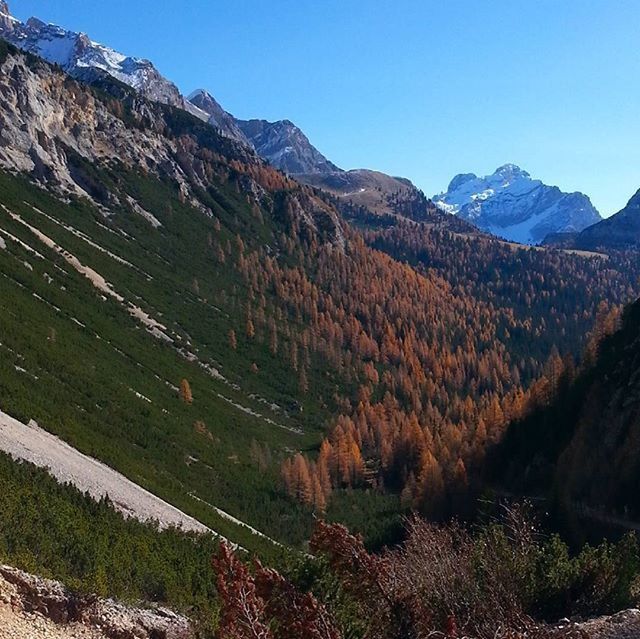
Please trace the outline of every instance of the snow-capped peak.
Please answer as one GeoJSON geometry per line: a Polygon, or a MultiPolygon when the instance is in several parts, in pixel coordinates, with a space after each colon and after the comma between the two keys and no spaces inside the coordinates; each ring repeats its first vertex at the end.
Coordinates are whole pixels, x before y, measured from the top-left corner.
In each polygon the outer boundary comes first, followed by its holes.
{"type": "Polygon", "coordinates": [[[510,181],[520,178],[528,179],[530,178],[530,174],[515,164],[507,163],[497,168],[494,172],[493,176],[499,176],[504,179],[510,181]]]}
{"type": "Polygon", "coordinates": [[[97,69],[132,87],[150,99],[176,106],[183,106],[183,100],[176,86],[161,75],[150,61],[125,55],[91,40],[86,34],[67,30],[54,24],[48,24],[35,17],[30,17],[25,24],[10,16],[8,4],[5,0],[0,0],[0,36],[19,48],[61,66],[66,72],[75,77],[86,77],[87,69],[97,69]]]}
{"type": "Polygon", "coordinates": [[[545,185],[540,180],[532,179],[529,173],[514,164],[504,164],[496,169],[493,174],[478,178],[474,173],[461,174],[454,177],[445,193],[434,196],[433,200],[444,211],[459,215],[484,230],[513,241],[532,244],[540,243],[549,233],[580,231],[602,219],[587,196],[581,193],[564,193],[558,187],[545,185]]]}

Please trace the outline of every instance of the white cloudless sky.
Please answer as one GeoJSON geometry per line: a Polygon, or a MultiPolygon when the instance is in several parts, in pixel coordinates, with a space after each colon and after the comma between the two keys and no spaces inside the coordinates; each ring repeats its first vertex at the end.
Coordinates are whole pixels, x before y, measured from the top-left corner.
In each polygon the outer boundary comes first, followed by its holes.
{"type": "Polygon", "coordinates": [[[604,216],[617,212],[640,186],[640,0],[233,0],[171,0],[8,0],[13,14],[23,20],[33,15],[88,35],[127,54],[149,58],[186,93],[196,88],[207,88],[228,111],[241,118],[290,119],[300,126],[317,148],[342,168],[373,168],[412,179],[428,196],[445,189],[455,173],[472,172],[483,175],[510,161],[544,181],[567,191],[584,191],[604,216]]]}

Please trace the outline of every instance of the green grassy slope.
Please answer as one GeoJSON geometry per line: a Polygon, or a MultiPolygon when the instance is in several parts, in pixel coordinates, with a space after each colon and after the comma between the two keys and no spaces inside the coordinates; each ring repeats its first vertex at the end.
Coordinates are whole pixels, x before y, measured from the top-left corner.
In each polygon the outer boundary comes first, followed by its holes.
{"type": "Polygon", "coordinates": [[[28,464],[17,464],[0,452],[0,547],[0,561],[43,576],[60,580],[75,591],[116,597],[129,601],[157,602],[184,611],[206,627],[214,623],[217,615],[217,601],[214,576],[209,561],[218,544],[212,536],[186,535],[175,530],[158,531],[151,525],[145,525],[135,520],[126,520],[105,501],[98,503],[71,487],[60,485],[43,470],[28,464]]]}
{"type": "Polygon", "coordinates": [[[290,450],[310,447],[317,439],[324,415],[311,394],[304,411],[297,410],[297,381],[292,379],[285,362],[272,357],[264,344],[242,338],[244,322],[243,283],[235,279],[234,269],[215,264],[207,238],[216,233],[223,243],[234,238],[236,226],[243,236],[263,243],[274,230],[255,222],[235,193],[222,193],[228,200],[225,208],[217,207],[222,227],[216,232],[213,221],[182,204],[170,187],[148,178],[121,173],[119,179],[128,181],[127,190],[160,218],[163,226],[155,231],[144,218],[124,209],[108,220],[86,202],[63,204],[23,180],[4,174],[0,176],[0,200],[8,209],[103,276],[119,294],[164,324],[177,341],[174,347],[154,337],[115,300],[104,296],[61,256],[50,249],[29,229],[0,208],[0,223],[6,248],[0,251],[0,408],[23,420],[33,419],[88,454],[94,455],[142,485],[251,549],[257,541],[191,497],[191,493],[281,540],[296,544],[308,533],[311,516],[282,495],[277,486],[279,460],[290,450]],[[201,360],[219,369],[228,382],[213,377],[196,362],[190,362],[176,351],[185,345],[201,360]],[[180,401],[176,388],[183,378],[190,381],[194,399],[192,406],[180,401]],[[239,332],[237,351],[228,347],[228,330],[239,332]],[[231,401],[271,419],[277,426],[231,405],[231,401]],[[267,450],[267,467],[254,459],[257,447],[267,450]],[[39,252],[43,260],[5,234],[9,233],[39,252]],[[282,410],[271,410],[258,396],[281,405],[282,410]],[[206,423],[204,434],[193,427],[197,420],[206,423]],[[108,251],[131,264],[125,265],[103,251],[108,251]],[[71,231],[71,227],[89,238],[93,245],[71,231]],[[258,365],[258,373],[249,372],[253,361],[258,365]]]}

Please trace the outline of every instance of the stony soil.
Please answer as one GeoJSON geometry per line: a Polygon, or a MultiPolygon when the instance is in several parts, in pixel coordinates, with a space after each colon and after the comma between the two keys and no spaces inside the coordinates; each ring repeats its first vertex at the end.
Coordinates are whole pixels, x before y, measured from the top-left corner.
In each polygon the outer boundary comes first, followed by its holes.
{"type": "Polygon", "coordinates": [[[79,595],[68,590],[58,582],[41,578],[7,566],[0,566],[0,639],[194,639],[194,633],[189,620],[169,610],[161,608],[142,608],[130,607],[112,600],[79,595]]]}
{"type": "Polygon", "coordinates": [[[38,614],[13,610],[8,604],[0,604],[0,639],[107,639],[106,635],[96,629],[92,629],[77,623],[60,626],[38,614]]]}
{"type": "Polygon", "coordinates": [[[640,610],[636,609],[629,609],[610,616],[602,617],[580,623],[579,627],[589,639],[640,639],[640,610]]]}

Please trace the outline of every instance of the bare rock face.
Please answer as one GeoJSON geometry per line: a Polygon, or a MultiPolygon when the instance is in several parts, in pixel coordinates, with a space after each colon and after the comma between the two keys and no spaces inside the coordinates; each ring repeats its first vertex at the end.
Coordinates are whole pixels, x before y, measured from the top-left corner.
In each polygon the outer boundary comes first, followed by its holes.
{"type": "Polygon", "coordinates": [[[98,636],[103,636],[113,639],[194,639],[195,635],[192,625],[188,619],[168,609],[159,607],[150,609],[132,608],[120,603],[91,596],[81,596],[70,591],[61,583],[32,575],[8,566],[0,566],[0,606],[4,605],[27,614],[36,626],[38,618],[52,622],[62,629],[73,624],[74,634],[78,627],[99,632],[98,636]]]}
{"type": "Polygon", "coordinates": [[[0,0],[0,33],[8,35],[12,33],[13,29],[13,20],[10,15],[9,8],[6,1],[0,0]]]}
{"type": "MultiPolygon", "coordinates": [[[[181,140],[162,135],[166,125],[162,109],[154,103],[139,99],[134,94],[128,97],[128,108],[135,125],[128,125],[87,87],[45,64],[34,64],[18,53],[11,53],[0,66],[0,168],[29,174],[38,182],[62,193],[88,197],[107,210],[121,202],[122,198],[83,178],[81,163],[104,164],[115,162],[131,167],[141,167],[148,172],[175,181],[187,200],[196,208],[203,209],[193,192],[194,186],[204,187],[206,178],[199,169],[198,161],[194,156],[194,145],[185,138],[181,140]]],[[[251,151],[237,145],[237,150],[227,150],[234,157],[245,157],[249,152],[251,161],[257,160],[251,151]]]]}
{"type": "Polygon", "coordinates": [[[317,150],[302,131],[288,119],[275,122],[255,119],[245,121],[237,119],[237,124],[243,133],[259,154],[277,168],[291,175],[302,174],[330,173],[341,170],[317,150]]]}
{"type": "Polygon", "coordinates": [[[26,612],[33,613],[38,613],[58,624],[64,624],[78,620],[79,611],[78,607],[79,601],[63,587],[60,583],[33,576],[18,570],[5,566],[0,566],[0,592],[4,592],[4,599],[9,594],[7,603],[11,603],[15,607],[19,607],[26,612]]]}
{"type": "Polygon", "coordinates": [[[247,139],[239,127],[235,119],[232,115],[225,111],[212,95],[203,89],[200,89],[193,92],[188,98],[189,103],[195,106],[206,114],[208,123],[215,127],[224,135],[240,142],[248,146],[252,146],[251,142],[247,139]]]}

